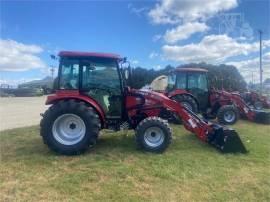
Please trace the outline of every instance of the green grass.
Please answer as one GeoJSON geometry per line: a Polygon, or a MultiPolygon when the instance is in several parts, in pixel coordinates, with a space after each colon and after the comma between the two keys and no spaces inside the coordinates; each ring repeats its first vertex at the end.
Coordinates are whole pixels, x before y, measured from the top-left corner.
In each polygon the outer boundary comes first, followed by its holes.
{"type": "Polygon", "coordinates": [[[246,121],[241,121],[234,127],[240,135],[249,151],[248,155],[238,154],[223,155],[208,145],[199,141],[195,136],[184,130],[182,126],[173,126],[174,134],[173,143],[165,153],[161,154],[146,153],[136,149],[132,130],[128,132],[111,133],[103,131],[97,146],[83,155],[70,157],[56,155],[43,144],[39,135],[39,127],[32,127],[10,130],[1,132],[0,139],[1,152],[0,179],[0,201],[92,201],[96,200],[103,201],[270,201],[270,126],[254,124],[246,121]]]}

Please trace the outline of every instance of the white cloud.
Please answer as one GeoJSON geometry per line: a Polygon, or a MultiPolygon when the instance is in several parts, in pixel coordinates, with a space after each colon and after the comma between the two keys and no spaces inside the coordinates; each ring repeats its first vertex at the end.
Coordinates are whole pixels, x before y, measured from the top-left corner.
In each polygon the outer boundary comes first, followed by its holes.
{"type": "MultiPolygon", "coordinates": [[[[208,35],[203,38],[200,42],[195,44],[193,43],[186,45],[181,46],[173,45],[164,45],[162,48],[163,53],[165,58],[171,60],[175,61],[188,62],[199,62],[218,63],[223,62],[227,59],[233,56],[246,55],[253,52],[257,52],[259,48],[259,43],[257,42],[252,43],[238,42],[237,40],[230,37],[226,35],[208,35]]],[[[270,47],[270,40],[264,42],[264,47],[270,47]]]]}
{"type": "Polygon", "coordinates": [[[177,26],[177,27],[170,30],[167,30],[164,36],[164,40],[168,43],[174,43],[179,41],[185,39],[189,38],[191,35],[197,32],[204,32],[208,30],[209,28],[205,23],[193,22],[189,22],[182,25],[177,26]]]}
{"type": "Polygon", "coordinates": [[[129,8],[130,12],[135,14],[140,17],[140,16],[149,10],[147,7],[143,7],[139,8],[134,7],[132,3],[129,3],[128,6],[128,10],[129,8]]]}
{"type": "Polygon", "coordinates": [[[154,35],[152,39],[153,42],[155,42],[161,39],[162,37],[162,35],[158,34],[156,35],[154,35]]]}
{"type": "Polygon", "coordinates": [[[139,63],[139,61],[137,60],[132,60],[131,63],[135,65],[139,63]]]}
{"type": "Polygon", "coordinates": [[[28,45],[14,41],[15,40],[6,40],[0,39],[0,70],[5,71],[24,71],[32,69],[42,68],[46,67],[45,63],[36,55],[40,53],[44,51],[43,50],[40,46],[34,45],[28,45]]]}
{"type": "Polygon", "coordinates": [[[162,0],[156,4],[154,8],[150,10],[148,14],[151,20],[155,24],[176,24],[180,22],[188,22],[198,20],[200,19],[203,20],[216,14],[219,12],[225,11],[236,7],[238,4],[237,0],[162,0]]]}
{"type": "MultiPolygon", "coordinates": [[[[258,82],[259,82],[259,57],[258,57],[246,60],[230,62],[225,63],[227,64],[236,66],[240,72],[246,80],[247,81],[251,81],[253,78],[253,81],[258,82]]],[[[268,52],[263,55],[262,59],[263,75],[263,79],[268,78],[270,78],[270,52],[268,52]]]]}
{"type": "Polygon", "coordinates": [[[159,54],[155,52],[151,52],[149,55],[149,58],[152,59],[159,56],[159,54]]]}
{"type": "Polygon", "coordinates": [[[158,65],[154,66],[155,71],[156,70],[158,70],[162,69],[162,66],[161,65],[158,65]]]}

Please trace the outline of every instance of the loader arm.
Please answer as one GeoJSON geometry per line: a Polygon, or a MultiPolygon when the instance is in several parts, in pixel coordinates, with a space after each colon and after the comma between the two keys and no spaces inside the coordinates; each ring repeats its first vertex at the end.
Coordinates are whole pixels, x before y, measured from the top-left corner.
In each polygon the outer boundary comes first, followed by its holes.
{"type": "Polygon", "coordinates": [[[218,149],[222,152],[226,153],[237,152],[246,153],[247,151],[240,138],[238,134],[234,130],[230,128],[226,128],[218,124],[212,123],[200,117],[190,110],[186,108],[182,105],[168,98],[163,101],[164,107],[173,112],[181,118],[183,122],[184,127],[189,131],[195,134],[199,139],[212,145],[218,149]]]}
{"type": "Polygon", "coordinates": [[[270,113],[262,110],[259,110],[253,109],[249,106],[246,103],[238,93],[230,93],[230,98],[232,102],[236,105],[240,113],[245,116],[248,120],[253,121],[259,123],[269,124],[270,122],[270,113]]]}

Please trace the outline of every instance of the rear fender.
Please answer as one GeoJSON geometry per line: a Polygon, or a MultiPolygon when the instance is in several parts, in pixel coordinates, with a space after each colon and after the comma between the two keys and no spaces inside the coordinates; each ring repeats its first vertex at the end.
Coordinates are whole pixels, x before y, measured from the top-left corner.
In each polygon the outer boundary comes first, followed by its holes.
{"type": "Polygon", "coordinates": [[[93,99],[89,97],[82,95],[81,96],[78,92],[77,94],[57,94],[48,96],[45,104],[48,105],[54,104],[59,101],[64,100],[72,99],[84,102],[94,108],[98,114],[101,122],[101,128],[104,128],[105,126],[105,114],[101,106],[93,99]]]}

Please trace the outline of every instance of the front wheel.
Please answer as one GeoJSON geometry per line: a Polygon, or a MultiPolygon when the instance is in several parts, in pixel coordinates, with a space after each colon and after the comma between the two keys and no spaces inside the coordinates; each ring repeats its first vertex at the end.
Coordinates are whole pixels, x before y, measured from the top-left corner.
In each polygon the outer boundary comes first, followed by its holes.
{"type": "Polygon", "coordinates": [[[238,111],[236,107],[232,105],[227,105],[220,107],[220,108],[217,113],[217,118],[219,123],[226,125],[231,125],[237,122],[238,118],[239,118],[238,111]]]}
{"type": "Polygon", "coordinates": [[[136,137],[137,146],[140,148],[150,152],[155,152],[160,153],[166,150],[166,149],[169,145],[171,142],[172,136],[172,132],[170,127],[169,126],[168,122],[158,117],[148,117],[140,122],[136,129],[135,137],[136,137]]]}

